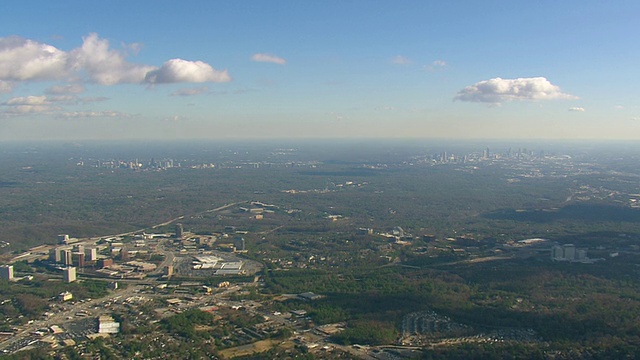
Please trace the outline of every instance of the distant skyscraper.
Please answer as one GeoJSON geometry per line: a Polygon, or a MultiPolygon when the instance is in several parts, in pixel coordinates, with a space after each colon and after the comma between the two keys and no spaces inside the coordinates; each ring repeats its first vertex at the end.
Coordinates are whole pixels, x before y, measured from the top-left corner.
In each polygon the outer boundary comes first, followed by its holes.
{"type": "Polygon", "coordinates": [[[69,235],[65,234],[60,234],[62,235],[58,235],[58,242],[61,244],[68,244],[70,240],[70,239],[69,235]]]}
{"type": "Polygon", "coordinates": [[[88,261],[93,261],[97,260],[97,249],[95,248],[85,248],[85,260],[88,261]]]}
{"type": "Polygon", "coordinates": [[[64,258],[63,256],[65,266],[66,265],[72,265],[73,263],[72,255],[72,251],[68,249],[64,250],[62,250],[61,253],[64,254],[64,258]]]}
{"type": "Polygon", "coordinates": [[[123,247],[120,252],[121,260],[124,261],[128,261],[129,259],[129,255],[128,251],[126,247],[123,247]]]}
{"type": "Polygon", "coordinates": [[[62,254],[60,249],[56,247],[57,248],[50,249],[49,252],[49,260],[52,262],[59,263],[63,262],[63,254],[62,254]]]}
{"type": "Polygon", "coordinates": [[[575,260],[576,258],[576,250],[575,245],[571,244],[566,244],[563,246],[564,254],[564,259],[571,260],[575,260]]]}
{"type": "Polygon", "coordinates": [[[85,255],[82,251],[82,253],[76,253],[77,257],[77,263],[78,267],[83,268],[84,268],[85,264],[85,255]]]}
{"type": "Polygon", "coordinates": [[[177,223],[175,227],[176,238],[177,238],[181,239],[184,235],[184,231],[183,226],[181,223],[177,223]]]}
{"type": "Polygon", "coordinates": [[[490,150],[488,146],[484,151],[483,156],[484,159],[489,159],[490,157],[490,150]]]}
{"type": "Polygon", "coordinates": [[[5,280],[12,281],[14,278],[14,272],[13,265],[4,265],[0,266],[0,278],[5,280]]]}
{"type": "Polygon", "coordinates": [[[74,267],[68,266],[70,267],[66,267],[63,271],[63,277],[65,282],[70,283],[76,281],[76,268],[74,267]]]}
{"type": "Polygon", "coordinates": [[[237,239],[236,237],[235,243],[234,245],[237,251],[242,251],[246,250],[245,247],[245,239],[242,237],[238,237],[237,239]]]}
{"type": "Polygon", "coordinates": [[[557,245],[552,248],[551,258],[554,260],[562,260],[564,257],[564,252],[562,247],[557,245]]]}

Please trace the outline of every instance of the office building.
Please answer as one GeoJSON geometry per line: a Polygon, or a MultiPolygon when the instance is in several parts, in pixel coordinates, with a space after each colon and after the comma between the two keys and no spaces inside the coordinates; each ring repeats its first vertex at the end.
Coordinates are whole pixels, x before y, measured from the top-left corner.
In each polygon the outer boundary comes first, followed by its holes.
{"type": "Polygon", "coordinates": [[[181,223],[177,223],[175,227],[176,238],[181,239],[184,235],[184,229],[182,224],[181,223]]]}
{"type": "Polygon", "coordinates": [[[84,252],[74,254],[76,255],[77,262],[77,266],[81,268],[84,268],[85,264],[85,256],[84,252]]]}
{"type": "Polygon", "coordinates": [[[571,244],[566,244],[563,246],[564,258],[564,259],[569,260],[571,261],[576,259],[576,250],[575,245],[571,244]]]}
{"type": "Polygon", "coordinates": [[[173,275],[174,271],[174,269],[172,265],[167,265],[165,269],[165,276],[170,277],[173,275]]]}
{"type": "Polygon", "coordinates": [[[4,265],[0,266],[0,278],[6,280],[10,281],[14,280],[14,272],[13,265],[4,265]]]}
{"type": "Polygon", "coordinates": [[[49,261],[56,263],[61,263],[62,261],[62,256],[59,248],[54,248],[49,250],[49,261]]]}
{"type": "Polygon", "coordinates": [[[106,315],[101,315],[98,319],[98,333],[103,334],[114,334],[119,332],[119,328],[120,324],[113,319],[113,317],[106,315]]]}
{"type": "Polygon", "coordinates": [[[243,237],[239,237],[235,239],[235,243],[234,245],[237,251],[244,251],[246,250],[245,245],[245,240],[243,237]]]}
{"type": "Polygon", "coordinates": [[[95,248],[85,248],[84,252],[85,254],[85,260],[88,261],[96,261],[97,259],[97,249],[95,248]]]}
{"type": "Polygon", "coordinates": [[[64,263],[66,265],[72,265],[73,263],[73,259],[72,255],[73,255],[72,251],[68,249],[61,251],[63,255],[64,263]]]}
{"type": "Polygon", "coordinates": [[[130,258],[129,253],[126,247],[123,247],[120,252],[120,260],[123,261],[129,261],[130,258]]]}
{"type": "Polygon", "coordinates": [[[66,267],[63,271],[63,278],[65,282],[70,283],[76,281],[76,268],[74,267],[68,266],[70,267],[66,267]]]}

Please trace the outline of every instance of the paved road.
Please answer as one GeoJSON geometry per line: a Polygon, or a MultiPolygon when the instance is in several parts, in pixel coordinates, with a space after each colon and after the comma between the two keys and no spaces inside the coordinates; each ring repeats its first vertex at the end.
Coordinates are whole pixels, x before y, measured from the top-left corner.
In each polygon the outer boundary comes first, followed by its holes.
{"type": "MultiPolygon", "coordinates": [[[[69,317],[75,318],[75,314],[80,311],[88,309],[115,298],[132,296],[135,292],[136,286],[131,286],[127,289],[115,292],[105,297],[82,303],[77,303],[74,307],[69,310],[57,313],[45,320],[36,320],[31,324],[27,326],[10,338],[0,342],[0,350],[8,349],[11,345],[22,341],[31,336],[30,333],[42,328],[47,328],[53,325],[59,325],[67,322],[69,317]]],[[[98,241],[102,239],[132,235],[142,232],[149,228],[154,229],[159,227],[168,225],[183,218],[187,215],[183,215],[149,227],[123,233],[82,239],[73,245],[93,245],[98,241]]],[[[14,257],[10,260],[10,264],[17,261],[33,261],[48,255],[48,251],[60,245],[40,245],[14,257]]],[[[165,255],[165,259],[156,271],[161,271],[167,265],[173,262],[174,256],[172,252],[164,250],[162,247],[161,252],[165,255]]],[[[228,204],[215,208],[196,213],[195,215],[220,211],[233,206],[247,202],[247,200],[228,204]]],[[[91,313],[95,316],[96,310],[91,313]]]]}
{"type": "MultiPolygon", "coordinates": [[[[143,232],[148,229],[154,229],[159,227],[168,225],[184,218],[188,215],[182,215],[159,224],[153,225],[150,227],[143,228],[127,232],[116,234],[102,236],[82,239],[72,245],[82,245],[87,246],[94,245],[97,241],[109,238],[127,236],[143,232]]],[[[47,256],[49,250],[59,246],[60,245],[39,245],[21,254],[14,256],[8,263],[13,263],[17,261],[26,261],[31,262],[39,258],[47,256]]],[[[248,202],[249,201],[239,201],[221,206],[216,208],[203,211],[194,214],[191,216],[207,213],[220,211],[236,205],[248,202]]]]}
{"type": "Polygon", "coordinates": [[[58,312],[44,320],[35,320],[32,324],[28,325],[21,331],[10,338],[0,343],[0,350],[8,349],[13,344],[18,343],[31,336],[31,333],[42,328],[48,328],[53,325],[60,325],[72,321],[67,318],[72,318],[77,321],[75,314],[92,308],[98,306],[98,310],[91,310],[92,317],[99,316],[109,310],[99,306],[102,303],[120,298],[126,298],[134,295],[139,286],[129,286],[128,288],[113,292],[103,298],[95,299],[81,303],[77,303],[68,310],[58,312]]]}

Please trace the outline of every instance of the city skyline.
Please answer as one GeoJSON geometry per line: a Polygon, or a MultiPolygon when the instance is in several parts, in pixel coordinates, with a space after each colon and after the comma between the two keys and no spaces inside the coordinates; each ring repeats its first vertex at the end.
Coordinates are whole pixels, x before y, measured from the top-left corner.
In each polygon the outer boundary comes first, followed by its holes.
{"type": "Polygon", "coordinates": [[[565,139],[632,140],[640,139],[640,111],[635,83],[640,50],[635,45],[640,28],[635,18],[640,5],[630,1],[609,2],[547,1],[529,4],[500,1],[482,2],[344,2],[302,3],[293,1],[225,3],[198,1],[186,5],[164,1],[150,3],[115,1],[106,3],[29,1],[0,4],[0,20],[4,25],[0,38],[0,141],[18,140],[235,139],[356,138],[565,139]]]}

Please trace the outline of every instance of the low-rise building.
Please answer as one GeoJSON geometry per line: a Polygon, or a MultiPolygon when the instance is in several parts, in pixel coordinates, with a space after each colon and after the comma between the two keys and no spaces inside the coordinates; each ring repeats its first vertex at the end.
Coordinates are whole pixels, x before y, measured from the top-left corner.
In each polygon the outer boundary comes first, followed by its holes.
{"type": "Polygon", "coordinates": [[[67,291],[64,292],[59,294],[58,296],[58,300],[63,301],[68,301],[73,299],[73,295],[71,292],[67,291]]]}
{"type": "Polygon", "coordinates": [[[111,316],[107,315],[103,315],[98,318],[98,334],[114,334],[119,332],[120,324],[114,320],[111,316]]]}

